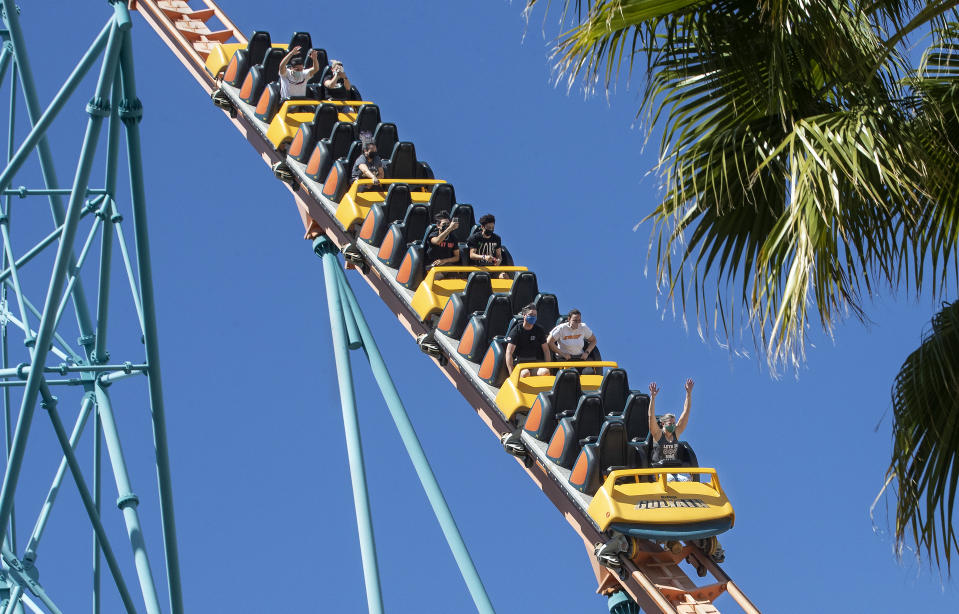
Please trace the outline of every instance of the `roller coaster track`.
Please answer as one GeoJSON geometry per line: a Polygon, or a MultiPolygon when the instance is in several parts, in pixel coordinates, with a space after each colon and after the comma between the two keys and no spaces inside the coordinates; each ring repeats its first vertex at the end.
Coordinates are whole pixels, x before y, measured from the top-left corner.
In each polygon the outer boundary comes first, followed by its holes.
{"type": "MultiPolygon", "coordinates": [[[[528,464],[518,459],[518,465],[553,503],[586,545],[599,586],[597,593],[610,596],[624,590],[644,611],[685,614],[711,614],[719,611],[712,603],[725,592],[746,612],[754,613],[759,611],[723,570],[697,547],[687,544],[674,553],[652,542],[644,542],[631,558],[623,557],[622,571],[618,573],[600,565],[593,553],[596,546],[610,540],[596,526],[582,507],[573,500],[554,474],[539,460],[528,464]],[[713,583],[698,586],[680,565],[686,559],[712,575],[713,583]]],[[[210,0],[194,0],[195,8],[180,0],[130,0],[129,8],[139,12],[209,96],[222,85],[204,68],[207,55],[218,43],[247,43],[247,39],[220,7],[210,0]],[[218,21],[219,29],[210,29],[218,21]]],[[[513,430],[475,380],[451,355],[449,360],[431,359],[498,438],[513,430]]],[[[332,215],[337,205],[309,189],[288,187],[307,230],[316,222],[329,240],[342,250],[355,241],[332,215]]],[[[428,324],[421,321],[404,296],[377,265],[355,271],[389,307],[406,330],[414,337],[431,332],[428,324]]],[[[287,157],[276,151],[266,138],[263,129],[242,112],[233,117],[225,111],[224,118],[235,126],[270,168],[287,157]]]]}

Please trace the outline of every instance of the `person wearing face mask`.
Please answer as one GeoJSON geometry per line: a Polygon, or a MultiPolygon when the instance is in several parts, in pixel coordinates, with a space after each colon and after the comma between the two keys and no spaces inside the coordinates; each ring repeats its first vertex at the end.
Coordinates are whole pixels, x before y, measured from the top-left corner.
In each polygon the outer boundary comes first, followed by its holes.
{"type": "MultiPolygon", "coordinates": [[[[649,384],[650,399],[648,416],[649,422],[649,430],[653,440],[652,462],[666,467],[675,466],[679,463],[679,438],[687,426],[691,403],[691,395],[695,382],[691,379],[687,379],[684,386],[686,393],[683,411],[678,421],[673,413],[664,414],[661,419],[662,429],[657,421],[655,413],[655,400],[660,390],[655,382],[649,384]]],[[[689,476],[684,474],[668,474],[668,480],[689,481],[689,476]]]]}
{"type": "MultiPolygon", "coordinates": [[[[459,227],[458,220],[450,220],[448,212],[442,211],[434,216],[435,227],[428,236],[426,251],[427,270],[437,266],[454,265],[460,261],[460,256],[456,241],[450,237],[451,233],[459,227]]],[[[439,273],[436,278],[442,278],[439,273]]]]}
{"type": "Polygon", "coordinates": [[[356,160],[353,165],[351,175],[353,181],[360,179],[370,179],[374,182],[370,185],[360,185],[357,192],[372,191],[377,191],[382,189],[379,184],[379,180],[384,178],[384,163],[381,157],[377,153],[376,145],[369,133],[365,132],[361,136],[361,140],[363,144],[362,149],[363,153],[356,160]]]}
{"type": "Polygon", "coordinates": [[[308,69],[304,69],[304,62],[300,47],[296,46],[284,56],[279,65],[280,88],[281,100],[300,99],[307,97],[307,83],[319,70],[317,50],[311,50],[309,55],[312,66],[308,69]]]}
{"type": "Polygon", "coordinates": [[[582,322],[581,312],[577,309],[573,309],[568,312],[566,321],[558,325],[551,330],[548,336],[549,347],[553,354],[555,361],[570,361],[587,360],[590,354],[596,346],[596,337],[588,326],[582,322]]]}
{"type": "Polygon", "coordinates": [[[479,223],[480,228],[469,237],[466,242],[469,249],[469,260],[471,265],[499,266],[502,262],[502,242],[500,236],[494,232],[495,224],[495,217],[491,214],[485,214],[480,218],[479,223]]]}
{"type": "MultiPolygon", "coordinates": [[[[520,312],[521,322],[512,326],[506,336],[506,349],[505,360],[508,371],[511,375],[516,364],[532,362],[543,362],[549,351],[546,332],[536,322],[537,311],[534,305],[529,304],[520,312]]],[[[543,376],[551,374],[548,368],[541,367],[536,370],[536,375],[543,376]]],[[[526,377],[530,375],[529,369],[523,369],[519,377],[526,377]]]]}
{"type": "Polygon", "coordinates": [[[338,60],[332,60],[330,64],[331,72],[329,77],[323,83],[328,98],[334,100],[348,100],[352,87],[351,83],[344,70],[342,62],[338,60]]]}

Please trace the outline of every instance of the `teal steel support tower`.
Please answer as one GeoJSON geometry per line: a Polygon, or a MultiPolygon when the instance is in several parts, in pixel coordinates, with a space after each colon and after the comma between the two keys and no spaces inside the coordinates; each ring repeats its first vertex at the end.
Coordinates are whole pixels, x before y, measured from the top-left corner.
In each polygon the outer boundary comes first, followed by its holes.
{"type": "Polygon", "coordinates": [[[136,90],[127,3],[113,0],[104,12],[105,24],[47,107],[40,106],[25,39],[14,0],[1,0],[3,19],[0,82],[10,84],[6,166],[0,174],[0,237],[2,241],[0,276],[0,381],[6,459],[0,493],[0,556],[0,613],[102,611],[184,613],[166,431],[139,130],[142,109],[136,90]],[[78,493],[93,536],[90,551],[71,554],[93,597],[88,601],[58,588],[60,578],[44,577],[41,544],[58,560],[69,555],[42,539],[51,519],[57,516],[57,495],[65,482],[78,493]],[[141,521],[135,488],[152,488],[153,475],[132,475],[126,459],[111,390],[112,385],[142,388],[142,403],[123,412],[148,411],[155,452],[156,485],[160,522],[152,527],[141,521]],[[85,105],[87,119],[79,155],[72,167],[72,184],[61,189],[57,168],[46,136],[50,127],[68,105],[85,105]],[[39,452],[30,433],[36,419],[50,419],[60,465],[52,476],[38,474],[32,461],[39,452]],[[19,220],[37,212],[37,199],[48,200],[52,225],[40,241],[19,231],[19,220]],[[110,329],[110,310],[129,309],[139,328],[133,340],[110,329]],[[110,275],[115,266],[127,278],[132,299],[115,300],[110,275]],[[34,162],[43,185],[19,186],[14,182],[34,162]],[[104,491],[103,466],[109,467],[116,487],[115,509],[104,491]],[[127,159],[129,194],[117,191],[122,155],[127,159]],[[89,73],[97,75],[95,88],[86,97],[74,96],[89,73]],[[106,157],[103,186],[91,185],[95,162],[106,157]],[[35,491],[53,477],[40,501],[25,499],[24,490],[35,491]],[[163,552],[147,552],[147,534],[163,544],[163,552]],[[28,534],[23,515],[39,511],[28,534]],[[132,221],[132,246],[124,229],[124,219],[132,221]],[[92,438],[92,451],[79,450],[81,443],[92,438]],[[88,294],[83,283],[93,280],[97,288],[88,294]],[[129,544],[117,543],[121,530],[129,544]],[[52,259],[52,268],[39,263],[52,259]]]}

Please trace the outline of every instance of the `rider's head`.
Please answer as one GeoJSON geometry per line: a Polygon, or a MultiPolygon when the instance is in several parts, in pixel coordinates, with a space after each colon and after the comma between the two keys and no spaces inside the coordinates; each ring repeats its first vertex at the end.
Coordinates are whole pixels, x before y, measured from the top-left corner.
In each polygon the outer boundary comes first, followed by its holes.
{"type": "Polygon", "coordinates": [[[668,433],[673,434],[676,424],[676,416],[671,413],[667,413],[660,418],[660,422],[662,426],[662,429],[668,433]]]}

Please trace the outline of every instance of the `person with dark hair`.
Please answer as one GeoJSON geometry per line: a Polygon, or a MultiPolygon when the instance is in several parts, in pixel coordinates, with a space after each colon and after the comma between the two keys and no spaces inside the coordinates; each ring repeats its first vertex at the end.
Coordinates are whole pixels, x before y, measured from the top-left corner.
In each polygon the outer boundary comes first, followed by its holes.
{"type": "Polygon", "coordinates": [[[320,69],[317,50],[310,50],[309,55],[312,66],[308,69],[304,69],[304,57],[301,53],[301,46],[295,46],[282,59],[279,65],[280,90],[281,100],[300,99],[307,97],[307,83],[320,69]]]}
{"type": "MultiPolygon", "coordinates": [[[[506,338],[506,349],[505,360],[508,371],[511,375],[516,364],[545,361],[549,351],[546,332],[543,328],[536,323],[537,311],[535,305],[529,304],[522,309],[520,313],[522,320],[518,323],[514,323],[507,333],[506,338]]],[[[536,375],[545,376],[550,374],[549,368],[541,367],[536,370],[536,375]]],[[[530,369],[523,369],[519,377],[526,377],[530,375],[530,369]]]]}
{"type": "Polygon", "coordinates": [[[460,253],[455,239],[450,237],[451,233],[459,227],[458,220],[451,220],[449,214],[444,211],[440,211],[434,217],[435,227],[430,233],[427,240],[426,251],[427,270],[437,266],[457,264],[460,260],[460,253]]]}
{"type": "Polygon", "coordinates": [[[577,309],[573,309],[568,312],[567,320],[553,328],[548,335],[549,346],[553,353],[556,360],[572,361],[581,360],[587,360],[590,354],[596,346],[596,337],[588,326],[582,322],[581,312],[577,309]]]}
{"type": "Polygon", "coordinates": [[[371,191],[375,191],[380,189],[379,180],[385,178],[384,169],[385,165],[382,159],[376,152],[376,145],[369,132],[365,132],[361,134],[362,148],[363,153],[356,160],[353,165],[351,175],[353,182],[358,179],[367,178],[373,181],[372,185],[362,185],[358,187],[358,192],[371,191]]]}
{"type": "MultiPolygon", "coordinates": [[[[485,214],[479,220],[479,228],[469,236],[466,242],[469,249],[468,258],[470,265],[500,266],[503,262],[502,253],[502,239],[494,232],[495,226],[495,217],[491,214],[485,214]]],[[[507,278],[506,272],[499,274],[499,278],[507,278]]]]}

